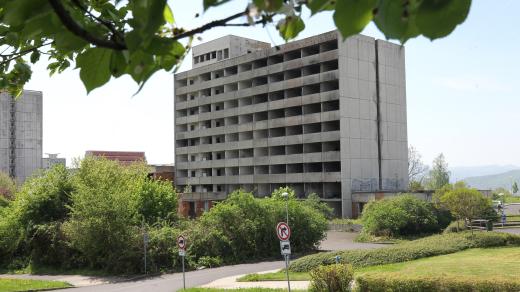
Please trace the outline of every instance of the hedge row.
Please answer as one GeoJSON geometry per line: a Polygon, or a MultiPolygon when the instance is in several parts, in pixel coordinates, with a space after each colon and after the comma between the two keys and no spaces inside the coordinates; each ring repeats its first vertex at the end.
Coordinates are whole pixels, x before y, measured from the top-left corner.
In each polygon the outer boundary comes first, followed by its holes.
{"type": "Polygon", "coordinates": [[[356,290],[360,292],[384,292],[388,291],[399,292],[431,291],[456,292],[477,292],[520,291],[520,280],[513,280],[494,277],[487,278],[452,276],[438,276],[434,277],[422,276],[408,276],[400,274],[386,273],[374,273],[356,277],[356,290]]]}
{"type": "Polygon", "coordinates": [[[473,235],[468,232],[455,233],[436,235],[383,248],[368,250],[351,250],[321,253],[306,256],[296,260],[291,263],[290,270],[294,272],[307,272],[321,265],[329,265],[335,263],[334,256],[340,255],[342,263],[350,264],[355,268],[378,265],[408,261],[428,257],[453,253],[471,248],[477,248],[496,247],[512,245],[513,246],[520,246],[520,236],[505,233],[491,232],[477,232],[473,235]]]}

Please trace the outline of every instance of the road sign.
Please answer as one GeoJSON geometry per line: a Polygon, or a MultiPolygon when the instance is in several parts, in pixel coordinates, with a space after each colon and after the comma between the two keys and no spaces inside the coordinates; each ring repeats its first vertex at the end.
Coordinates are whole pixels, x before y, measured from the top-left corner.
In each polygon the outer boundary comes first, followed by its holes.
{"type": "Polygon", "coordinates": [[[186,239],[181,235],[177,238],[177,242],[179,249],[184,250],[186,249],[186,239]]]}
{"type": "Polygon", "coordinates": [[[279,222],[281,223],[278,223],[276,228],[277,232],[277,235],[281,242],[282,241],[288,241],[291,235],[291,231],[290,228],[287,223],[283,222],[279,222]]]}
{"type": "Polygon", "coordinates": [[[281,254],[284,255],[289,255],[291,254],[291,250],[290,243],[289,241],[280,241],[281,254]]]}
{"type": "Polygon", "coordinates": [[[186,251],[183,249],[179,249],[179,256],[184,257],[186,255],[186,251]]]}

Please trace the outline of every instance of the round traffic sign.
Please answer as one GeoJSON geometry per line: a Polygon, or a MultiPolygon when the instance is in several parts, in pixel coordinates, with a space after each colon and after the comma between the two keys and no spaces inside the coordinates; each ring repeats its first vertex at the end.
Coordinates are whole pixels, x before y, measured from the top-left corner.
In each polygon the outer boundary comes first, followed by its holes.
{"type": "Polygon", "coordinates": [[[177,243],[179,248],[183,250],[186,248],[186,238],[185,240],[184,236],[180,235],[177,239],[177,243]]]}
{"type": "Polygon", "coordinates": [[[283,222],[279,222],[281,223],[278,223],[276,229],[278,238],[282,241],[288,241],[291,235],[291,230],[287,223],[283,222]]]}

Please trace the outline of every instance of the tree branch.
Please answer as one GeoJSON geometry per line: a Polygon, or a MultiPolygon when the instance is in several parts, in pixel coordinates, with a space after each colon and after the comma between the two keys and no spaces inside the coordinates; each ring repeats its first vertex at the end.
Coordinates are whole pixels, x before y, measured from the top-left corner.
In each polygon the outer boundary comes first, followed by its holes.
{"type": "Polygon", "coordinates": [[[192,36],[198,33],[200,33],[215,27],[226,26],[231,26],[227,22],[249,14],[249,9],[246,9],[245,11],[238,13],[235,14],[223,19],[213,21],[206,24],[195,29],[178,34],[173,36],[171,40],[178,40],[183,38],[192,36]]]}
{"type": "Polygon", "coordinates": [[[0,63],[0,65],[3,65],[9,62],[25,55],[39,49],[40,48],[49,45],[50,45],[54,42],[47,42],[49,43],[44,43],[40,45],[17,52],[16,52],[9,54],[4,55],[0,55],[0,58],[2,58],[2,60],[0,63]]]}
{"type": "Polygon", "coordinates": [[[85,7],[82,4],[79,0],[72,0],[73,3],[84,12],[97,21],[103,25],[110,31],[111,31],[114,38],[114,41],[120,44],[124,39],[124,36],[121,36],[121,33],[115,28],[111,22],[107,21],[102,18],[97,16],[92,13],[85,7]]]}
{"type": "Polygon", "coordinates": [[[109,40],[103,39],[93,35],[78,24],[74,20],[64,6],[62,5],[61,0],[48,0],[55,12],[58,16],[65,27],[74,34],[79,37],[97,46],[117,50],[123,50],[127,49],[126,45],[115,42],[109,40]]]}

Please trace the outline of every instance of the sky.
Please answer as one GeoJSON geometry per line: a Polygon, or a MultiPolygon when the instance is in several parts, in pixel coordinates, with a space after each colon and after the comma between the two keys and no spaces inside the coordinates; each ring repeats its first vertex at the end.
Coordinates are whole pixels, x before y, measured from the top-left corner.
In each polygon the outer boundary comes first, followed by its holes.
{"type": "MultiPolygon", "coordinates": [[[[514,0],[491,1],[487,0],[473,0],[471,10],[466,21],[447,37],[433,42],[422,37],[410,40],[406,44],[406,70],[408,125],[408,142],[418,150],[426,164],[430,164],[434,157],[443,152],[450,166],[520,165],[520,113],[520,95],[515,88],[520,81],[520,18],[516,15],[520,8],[520,1],[514,0]]],[[[86,150],[145,151],[148,163],[161,164],[174,163],[173,76],[171,72],[157,72],[139,93],[135,94],[138,88],[130,77],[117,78],[87,95],[79,77],[79,71],[71,69],[51,77],[46,70],[46,62],[41,62],[33,68],[34,73],[26,89],[43,91],[43,153],[59,153],[70,162],[73,158],[83,157],[86,150]]],[[[188,29],[196,27],[208,21],[225,17],[245,9],[247,1],[235,0],[218,8],[202,12],[202,0],[170,0],[177,24],[188,29]],[[201,16],[194,18],[198,12],[201,16]]],[[[216,28],[201,34],[201,43],[229,34],[252,38],[278,45],[284,43],[273,26],[266,27],[243,27],[216,28]]],[[[300,39],[335,29],[331,14],[324,13],[311,17],[305,12],[306,29],[299,35],[300,39]]],[[[362,33],[380,39],[385,38],[372,23],[362,33]]],[[[191,57],[187,56],[180,71],[191,69],[191,57]]]]}

